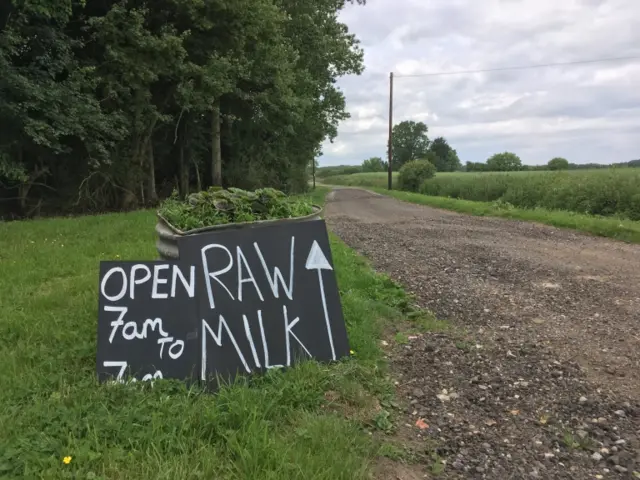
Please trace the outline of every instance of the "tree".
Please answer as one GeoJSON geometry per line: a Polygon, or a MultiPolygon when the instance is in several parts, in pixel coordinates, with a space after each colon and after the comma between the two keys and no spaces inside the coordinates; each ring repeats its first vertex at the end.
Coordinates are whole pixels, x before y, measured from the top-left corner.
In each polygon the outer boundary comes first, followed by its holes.
{"type": "Polygon", "coordinates": [[[94,92],[95,82],[92,72],[85,69],[73,49],[78,45],[65,29],[71,19],[72,7],[70,0],[54,0],[42,4],[30,2],[2,2],[0,13],[0,117],[0,197],[17,198],[17,203],[13,205],[12,213],[22,216],[39,213],[42,206],[42,199],[30,203],[29,197],[45,188],[49,192],[57,190],[46,184],[52,177],[66,175],[73,177],[73,172],[83,171],[88,162],[94,165],[104,165],[109,159],[109,152],[124,135],[124,118],[104,111],[94,92]]]}
{"type": "Polygon", "coordinates": [[[407,162],[419,159],[424,157],[428,151],[429,147],[429,140],[427,135],[428,127],[423,122],[403,121],[393,127],[392,134],[392,145],[393,149],[392,170],[398,170],[407,162]]]}
{"type": "Polygon", "coordinates": [[[388,163],[384,161],[379,157],[372,157],[362,162],[362,172],[382,172],[387,171],[388,167],[388,163]]]}
{"type": "Polygon", "coordinates": [[[449,151],[447,163],[449,167],[451,172],[456,171],[461,169],[462,165],[457,153],[455,149],[453,149],[449,151]]]}
{"type": "Polygon", "coordinates": [[[450,146],[445,138],[441,137],[438,137],[432,141],[429,147],[429,151],[435,155],[435,165],[438,171],[447,172],[455,171],[461,166],[460,161],[455,150],[450,146]]]}
{"type": "Polygon", "coordinates": [[[466,164],[466,171],[469,172],[477,172],[486,171],[488,166],[484,163],[480,162],[473,162],[467,161],[466,164]]]}
{"type": "Polygon", "coordinates": [[[550,170],[568,170],[569,168],[569,164],[568,160],[565,159],[560,157],[556,157],[554,158],[548,162],[547,167],[550,170]]]}
{"type": "Polygon", "coordinates": [[[349,117],[344,96],[335,84],[338,77],[363,71],[363,54],[357,39],[339,19],[345,0],[316,0],[308,3],[295,0],[164,0],[151,4],[146,0],[59,0],[37,1],[5,0],[0,8],[0,216],[24,216],[41,211],[54,213],[99,211],[152,204],[175,188],[183,195],[212,183],[247,188],[270,186],[291,191],[306,189],[311,162],[320,155],[322,141],[335,139],[339,122],[349,117]]]}
{"type": "Polygon", "coordinates": [[[488,171],[515,171],[519,170],[522,164],[520,158],[516,154],[509,152],[504,152],[502,153],[495,154],[488,159],[486,163],[488,171]]]}

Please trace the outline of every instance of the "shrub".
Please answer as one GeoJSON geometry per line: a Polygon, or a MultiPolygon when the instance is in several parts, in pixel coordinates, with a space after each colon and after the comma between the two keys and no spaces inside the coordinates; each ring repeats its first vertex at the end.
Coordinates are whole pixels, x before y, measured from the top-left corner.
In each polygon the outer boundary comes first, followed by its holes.
{"type": "Polygon", "coordinates": [[[416,160],[405,163],[400,170],[398,176],[398,184],[400,189],[413,192],[418,192],[423,182],[435,176],[436,168],[432,163],[426,160],[416,160]]]}

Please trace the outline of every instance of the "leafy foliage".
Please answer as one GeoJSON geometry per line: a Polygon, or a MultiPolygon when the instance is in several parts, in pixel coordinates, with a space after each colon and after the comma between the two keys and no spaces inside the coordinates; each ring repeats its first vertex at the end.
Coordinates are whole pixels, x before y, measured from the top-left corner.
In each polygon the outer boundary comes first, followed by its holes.
{"type": "Polygon", "coordinates": [[[489,171],[515,171],[520,169],[522,165],[521,159],[515,154],[511,152],[505,152],[501,153],[495,154],[488,159],[486,163],[487,169],[489,171]]]}
{"type": "Polygon", "coordinates": [[[184,231],[199,228],[223,224],[298,217],[312,214],[314,210],[313,205],[305,199],[290,198],[282,192],[271,188],[264,188],[251,192],[236,188],[222,189],[212,186],[209,190],[191,194],[184,200],[180,200],[177,191],[162,203],[159,212],[165,219],[175,227],[184,231]]]}
{"type": "Polygon", "coordinates": [[[434,177],[436,172],[435,166],[429,160],[416,160],[405,163],[400,170],[398,176],[399,189],[414,192],[418,192],[421,186],[425,181],[434,177]]]}
{"type": "Polygon", "coordinates": [[[478,172],[487,171],[487,167],[488,168],[486,164],[481,162],[473,162],[467,161],[465,166],[465,170],[468,172],[478,172]]]}
{"type": "Polygon", "coordinates": [[[444,137],[438,137],[432,141],[429,147],[429,152],[434,153],[434,164],[438,172],[450,172],[458,170],[460,168],[461,164],[456,151],[450,146],[444,137]]]}
{"type": "Polygon", "coordinates": [[[0,213],[12,216],[131,208],[154,203],[177,187],[183,196],[215,184],[250,189],[267,186],[290,192],[307,189],[310,162],[319,155],[322,141],[336,137],[338,123],[347,117],[344,95],[335,87],[338,76],[362,72],[363,55],[357,39],[338,18],[342,8],[359,8],[342,1],[249,0],[225,1],[167,0],[151,4],[145,0],[30,1],[6,0],[0,7],[0,145],[0,213]]]}
{"type": "Polygon", "coordinates": [[[383,160],[379,157],[372,157],[362,162],[362,172],[382,172],[387,171],[388,167],[388,163],[383,160]]]}
{"type": "Polygon", "coordinates": [[[392,144],[393,148],[392,167],[395,170],[399,170],[405,163],[426,157],[429,147],[429,140],[427,135],[428,129],[427,125],[422,122],[408,121],[403,121],[393,127],[392,134],[392,144]]]}
{"type": "Polygon", "coordinates": [[[569,164],[568,160],[565,159],[560,157],[556,157],[554,158],[548,162],[547,166],[549,170],[568,170],[569,168],[569,164]]]}

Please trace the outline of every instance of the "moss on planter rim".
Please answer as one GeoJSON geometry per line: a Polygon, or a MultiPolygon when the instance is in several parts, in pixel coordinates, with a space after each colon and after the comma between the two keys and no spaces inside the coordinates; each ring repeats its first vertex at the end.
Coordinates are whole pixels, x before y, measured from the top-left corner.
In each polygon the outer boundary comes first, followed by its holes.
{"type": "Polygon", "coordinates": [[[218,187],[212,187],[208,190],[191,194],[184,200],[180,199],[176,191],[161,204],[158,213],[173,226],[183,231],[200,228],[231,223],[248,222],[292,218],[310,215],[314,212],[314,207],[308,200],[289,197],[281,191],[271,188],[262,188],[252,192],[236,188],[222,189],[218,187]]]}

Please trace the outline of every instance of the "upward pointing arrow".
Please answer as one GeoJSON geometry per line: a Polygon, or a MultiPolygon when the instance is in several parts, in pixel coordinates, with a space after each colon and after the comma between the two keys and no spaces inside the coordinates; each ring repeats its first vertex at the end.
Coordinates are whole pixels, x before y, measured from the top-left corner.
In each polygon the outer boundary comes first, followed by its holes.
{"type": "Polygon", "coordinates": [[[311,270],[316,269],[318,274],[318,278],[323,309],[331,350],[333,360],[336,359],[335,349],[334,347],[330,321],[327,307],[323,281],[322,270],[333,270],[333,269],[319,245],[317,241],[314,240],[309,253],[305,266],[306,269],[311,270]]]}
{"type": "Polygon", "coordinates": [[[310,270],[314,269],[323,270],[333,270],[322,250],[316,240],[314,240],[307,259],[305,265],[306,269],[310,270]]]}

